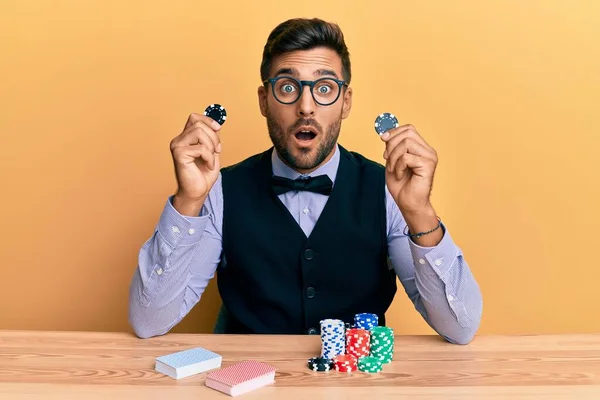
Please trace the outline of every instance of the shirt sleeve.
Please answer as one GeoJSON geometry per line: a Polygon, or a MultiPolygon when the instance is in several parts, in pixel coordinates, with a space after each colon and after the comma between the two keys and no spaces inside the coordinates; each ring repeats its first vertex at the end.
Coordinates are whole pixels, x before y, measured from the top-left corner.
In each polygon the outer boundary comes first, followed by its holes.
{"type": "Polygon", "coordinates": [[[395,201],[386,187],[387,234],[389,258],[404,289],[416,309],[433,329],[448,341],[457,344],[466,344],[471,341],[479,327],[482,313],[482,297],[479,286],[472,273],[461,249],[454,242],[446,225],[442,223],[444,233],[441,242],[433,247],[422,247],[404,235],[406,223],[395,201]]]}
{"type": "Polygon", "coordinates": [[[222,245],[222,217],[223,205],[221,179],[220,174],[198,216],[192,217],[181,215],[172,205],[172,196],[168,198],[152,236],[144,243],[139,252],[137,265],[129,289],[129,322],[137,336],[144,338],[165,334],[185,317],[198,301],[212,278],[221,259],[222,245]]]}

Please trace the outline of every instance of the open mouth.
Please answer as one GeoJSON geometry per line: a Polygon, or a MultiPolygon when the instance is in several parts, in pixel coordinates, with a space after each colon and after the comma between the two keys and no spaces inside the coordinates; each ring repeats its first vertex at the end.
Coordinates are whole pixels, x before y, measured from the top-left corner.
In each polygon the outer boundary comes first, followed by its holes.
{"type": "Polygon", "coordinates": [[[300,141],[307,142],[313,140],[317,135],[316,131],[311,127],[302,127],[297,131],[296,131],[294,135],[295,135],[296,139],[300,141]]]}
{"type": "Polygon", "coordinates": [[[301,132],[297,132],[295,135],[298,140],[306,141],[314,139],[316,136],[316,134],[310,131],[299,131],[301,132]]]}

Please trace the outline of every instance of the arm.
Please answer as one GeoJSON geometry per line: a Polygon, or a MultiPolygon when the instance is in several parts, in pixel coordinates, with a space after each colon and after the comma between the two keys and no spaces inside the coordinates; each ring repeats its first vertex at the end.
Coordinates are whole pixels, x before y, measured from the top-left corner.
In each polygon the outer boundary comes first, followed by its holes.
{"type": "Polygon", "coordinates": [[[221,176],[220,175],[205,201],[199,216],[191,217],[180,214],[174,207],[171,196],[165,206],[153,235],[146,241],[139,251],[138,262],[129,290],[129,321],[136,335],[141,338],[147,338],[164,334],[181,321],[198,301],[212,278],[221,258],[222,198],[221,176]]]}
{"type": "MultiPolygon", "coordinates": [[[[482,313],[482,297],[478,284],[473,276],[460,248],[455,244],[445,226],[441,234],[441,241],[433,247],[424,247],[417,244],[410,238],[404,236],[404,230],[407,224],[393,198],[386,187],[386,205],[387,209],[389,257],[400,281],[416,309],[434,330],[448,341],[457,344],[467,344],[472,340],[479,326],[482,313]]],[[[430,234],[419,238],[425,240],[430,234]]],[[[429,224],[429,229],[435,227],[429,224]]]]}

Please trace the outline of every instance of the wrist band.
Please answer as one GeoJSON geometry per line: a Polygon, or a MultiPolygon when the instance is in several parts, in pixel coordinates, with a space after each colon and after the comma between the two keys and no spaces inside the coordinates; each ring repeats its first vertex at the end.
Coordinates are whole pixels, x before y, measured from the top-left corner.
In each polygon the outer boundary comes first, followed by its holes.
{"type": "Polygon", "coordinates": [[[406,236],[414,238],[420,238],[420,237],[433,232],[440,228],[441,226],[441,220],[439,217],[435,217],[438,219],[438,224],[436,227],[429,231],[412,234],[409,233],[409,229],[407,224],[404,230],[404,236],[406,236]]]}

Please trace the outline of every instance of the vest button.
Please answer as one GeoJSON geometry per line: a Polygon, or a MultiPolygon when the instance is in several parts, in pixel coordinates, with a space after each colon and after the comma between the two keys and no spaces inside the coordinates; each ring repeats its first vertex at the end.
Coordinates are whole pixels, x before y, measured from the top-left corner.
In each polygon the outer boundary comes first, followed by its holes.
{"type": "Polygon", "coordinates": [[[314,257],[314,251],[311,249],[306,249],[304,252],[304,258],[307,260],[312,260],[314,257]]]}
{"type": "Polygon", "coordinates": [[[311,328],[308,330],[308,334],[311,335],[317,334],[317,330],[315,328],[311,328]]]}
{"type": "Polygon", "coordinates": [[[306,291],[306,294],[308,298],[312,298],[314,297],[316,292],[314,288],[312,287],[308,287],[306,291]]]}

